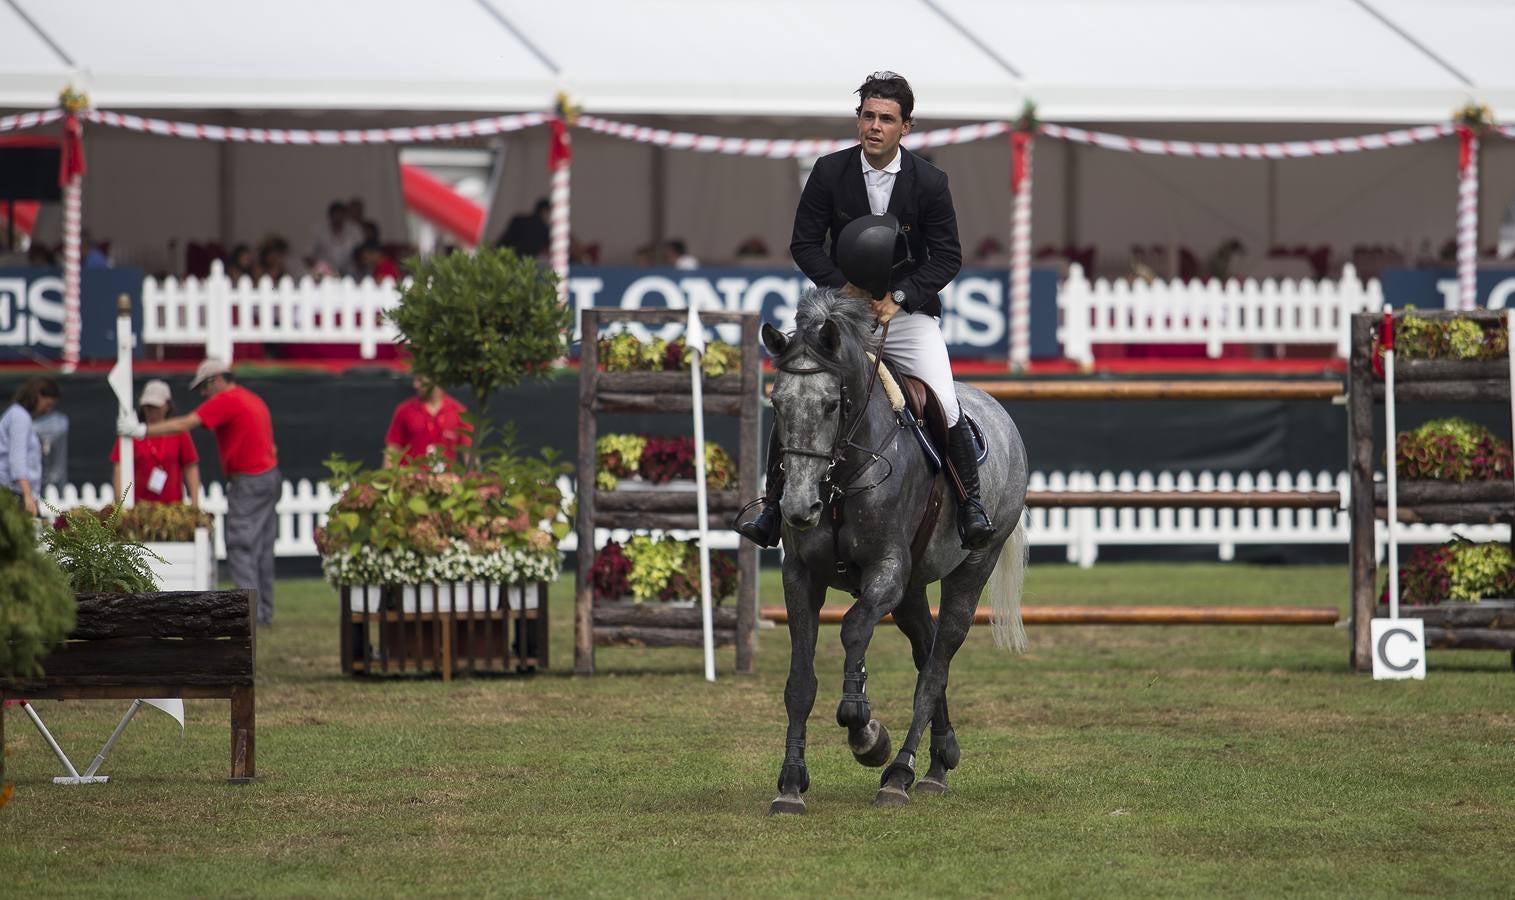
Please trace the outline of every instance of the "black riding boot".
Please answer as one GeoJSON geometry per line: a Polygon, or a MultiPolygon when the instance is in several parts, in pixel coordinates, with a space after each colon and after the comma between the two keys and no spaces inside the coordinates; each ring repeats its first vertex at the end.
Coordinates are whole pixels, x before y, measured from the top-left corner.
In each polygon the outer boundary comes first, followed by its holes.
{"type": "Polygon", "coordinates": [[[784,483],[784,472],[781,464],[782,456],[778,443],[776,424],[770,433],[766,494],[762,499],[758,513],[752,519],[737,523],[734,530],[762,548],[777,547],[781,538],[781,513],[779,505],[784,483]]]}
{"type": "Polygon", "coordinates": [[[966,418],[960,417],[958,423],[949,430],[948,455],[961,484],[958,508],[958,528],[963,548],[973,550],[986,546],[993,537],[994,528],[980,499],[980,488],[976,456],[971,427],[966,418]]]}

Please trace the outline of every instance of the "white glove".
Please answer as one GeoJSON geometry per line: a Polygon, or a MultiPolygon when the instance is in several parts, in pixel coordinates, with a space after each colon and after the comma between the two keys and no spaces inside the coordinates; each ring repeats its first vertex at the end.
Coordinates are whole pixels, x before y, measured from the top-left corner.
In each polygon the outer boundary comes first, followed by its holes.
{"type": "Polygon", "coordinates": [[[134,412],[124,411],[118,417],[116,428],[118,435],[140,440],[146,436],[147,427],[144,423],[140,422],[134,412]]]}

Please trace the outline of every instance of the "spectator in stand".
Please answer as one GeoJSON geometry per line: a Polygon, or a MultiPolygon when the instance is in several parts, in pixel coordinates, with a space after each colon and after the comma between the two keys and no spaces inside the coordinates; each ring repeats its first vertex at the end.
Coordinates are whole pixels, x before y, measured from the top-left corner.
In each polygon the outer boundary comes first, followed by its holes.
{"type": "Polygon", "coordinates": [[[225,269],[226,274],[234,283],[239,282],[243,277],[251,278],[255,276],[257,264],[252,249],[245,243],[236,245],[233,249],[226,262],[225,269]]]}
{"type": "Polygon", "coordinates": [[[449,460],[455,459],[458,448],[469,445],[471,428],[462,418],[465,407],[439,387],[419,375],[414,375],[411,383],[417,395],[402,402],[395,410],[385,439],[387,463],[396,451],[402,460],[426,457],[434,451],[449,460]]]}
{"type": "Polygon", "coordinates": [[[29,515],[39,515],[38,497],[42,482],[42,454],[41,441],[34,428],[33,420],[47,413],[57,404],[60,394],[57,382],[51,378],[33,377],[25,380],[14,395],[13,403],[0,418],[0,481],[16,495],[29,515]]]}
{"type": "Polygon", "coordinates": [[[254,276],[258,279],[269,278],[277,282],[286,276],[293,277],[288,260],[289,244],[282,236],[272,235],[264,239],[259,249],[257,269],[254,276]]]}
{"type": "Polygon", "coordinates": [[[770,254],[766,242],[759,236],[754,235],[747,238],[737,247],[734,255],[737,261],[746,264],[752,264],[761,263],[767,260],[770,254]]]}
{"type": "Polygon", "coordinates": [[[46,246],[34,239],[29,246],[27,253],[27,265],[35,267],[55,267],[57,263],[56,259],[46,246]]]}
{"type": "Polygon", "coordinates": [[[550,202],[545,197],[538,200],[531,213],[524,213],[513,216],[509,221],[496,246],[512,249],[522,257],[533,258],[546,254],[550,248],[550,233],[548,220],[551,207],[550,202]]]}
{"type": "Polygon", "coordinates": [[[228,482],[225,527],[227,555],[233,582],[239,588],[257,590],[258,624],[271,626],[274,612],[274,545],[278,529],[276,506],[282,486],[268,407],[256,394],[236,384],[229,365],[220,359],[208,358],[201,363],[189,387],[206,399],[194,412],[149,424],[141,423],[133,413],[125,412],[117,424],[118,434],[138,439],[188,432],[201,425],[210,429],[216,438],[223,473],[228,482]]]}
{"type": "Polygon", "coordinates": [[[681,270],[692,270],[701,267],[698,259],[688,252],[686,244],[682,239],[674,238],[666,241],[662,247],[662,259],[665,264],[681,270]]]}
{"type": "Polygon", "coordinates": [[[656,260],[655,247],[651,244],[647,244],[639,247],[635,250],[633,259],[634,265],[641,267],[650,267],[654,265],[656,260]]]}
{"type": "Polygon", "coordinates": [[[365,201],[360,197],[351,197],[347,203],[347,211],[349,220],[357,226],[366,239],[366,227],[372,225],[377,232],[377,226],[366,217],[365,201]]]}
{"type": "MultiPolygon", "coordinates": [[[[133,443],[133,484],[136,502],[143,503],[180,504],[187,497],[191,506],[199,507],[200,477],[197,452],[190,434],[185,432],[146,437],[133,443]]],[[[138,400],[138,413],[148,426],[164,421],[173,410],[170,387],[165,381],[154,379],[144,385],[138,400]]],[[[113,487],[117,499],[124,496],[125,484],[120,464],[120,438],[109,456],[113,466],[113,487]]]]}
{"type": "Polygon", "coordinates": [[[340,201],[334,201],[328,205],[326,226],[319,233],[311,253],[311,266],[323,262],[336,274],[347,274],[351,271],[353,250],[362,240],[361,224],[350,218],[349,205],[340,201]]]}
{"type": "Polygon", "coordinates": [[[94,241],[89,231],[84,229],[81,239],[81,243],[85,250],[81,265],[85,268],[107,268],[112,265],[108,253],[108,244],[94,241]]]}
{"type": "Polygon", "coordinates": [[[399,268],[385,255],[377,242],[367,242],[354,249],[352,275],[357,279],[372,278],[376,283],[385,280],[398,281],[402,277],[399,268]]]}

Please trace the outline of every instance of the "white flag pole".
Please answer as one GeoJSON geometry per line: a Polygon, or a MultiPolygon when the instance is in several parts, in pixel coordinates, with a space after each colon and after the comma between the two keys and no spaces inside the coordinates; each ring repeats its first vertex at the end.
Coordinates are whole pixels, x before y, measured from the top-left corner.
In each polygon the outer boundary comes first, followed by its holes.
{"type": "MultiPolygon", "coordinates": [[[[117,360],[108,376],[108,382],[115,394],[119,405],[119,414],[133,410],[133,371],[132,356],[135,342],[131,323],[131,302],[128,295],[122,293],[118,300],[118,314],[116,332],[117,360]]],[[[130,437],[119,437],[119,463],[124,495],[116,500],[127,509],[133,506],[135,493],[134,442],[130,437]]]]}
{"type": "Polygon", "coordinates": [[[1385,405],[1386,439],[1388,462],[1386,469],[1387,495],[1386,534],[1388,557],[1388,588],[1390,619],[1399,619],[1397,524],[1398,507],[1397,494],[1397,442],[1395,402],[1393,312],[1385,309],[1382,334],[1385,389],[1385,405]]]}
{"type": "Polygon", "coordinates": [[[706,479],[702,367],[705,346],[703,326],[699,314],[697,297],[690,296],[685,346],[691,351],[691,375],[695,454],[695,474],[699,539],[702,621],[706,681],[716,681],[715,667],[712,602],[710,576],[708,519],[708,495],[706,479]]]}

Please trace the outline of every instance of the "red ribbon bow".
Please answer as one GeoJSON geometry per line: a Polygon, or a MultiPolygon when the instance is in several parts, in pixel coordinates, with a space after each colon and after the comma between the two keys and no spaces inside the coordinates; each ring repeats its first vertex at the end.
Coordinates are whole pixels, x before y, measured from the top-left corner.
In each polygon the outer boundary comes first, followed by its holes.
{"type": "Polygon", "coordinates": [[[66,187],[75,176],[83,175],[85,171],[85,162],[82,138],[82,128],[76,114],[70,113],[64,119],[64,131],[61,146],[59,185],[66,187]]]}
{"type": "Polygon", "coordinates": [[[1011,149],[1012,157],[1011,188],[1012,194],[1017,193],[1027,174],[1027,160],[1031,143],[1034,136],[1031,132],[1021,131],[1011,132],[1011,149]]]}
{"type": "Polygon", "coordinates": [[[567,126],[562,118],[554,118],[549,121],[552,134],[548,161],[550,170],[556,170],[561,165],[567,164],[571,161],[572,155],[571,140],[568,133],[567,126]]]}
{"type": "Polygon", "coordinates": [[[1459,173],[1466,173],[1472,159],[1473,144],[1476,138],[1474,130],[1470,126],[1462,125],[1457,128],[1460,141],[1459,168],[1459,173]]]}

